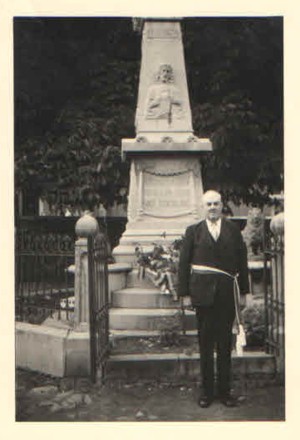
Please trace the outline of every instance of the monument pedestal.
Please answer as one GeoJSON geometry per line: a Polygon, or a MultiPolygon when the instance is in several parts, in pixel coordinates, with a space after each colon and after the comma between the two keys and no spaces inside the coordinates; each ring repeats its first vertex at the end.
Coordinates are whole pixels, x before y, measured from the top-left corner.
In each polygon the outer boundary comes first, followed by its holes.
{"type": "MultiPolygon", "coordinates": [[[[142,150],[130,152],[131,158],[130,185],[128,203],[128,223],[118,246],[114,251],[115,262],[135,262],[135,249],[138,244],[145,251],[150,251],[153,247],[153,243],[170,243],[179,238],[183,235],[187,226],[198,221],[202,218],[202,211],[201,202],[203,191],[201,169],[199,154],[203,149],[203,144],[195,142],[191,145],[187,145],[187,149],[176,152],[165,150],[147,152],[142,150]]],[[[127,155],[129,153],[127,144],[127,155]]]]}

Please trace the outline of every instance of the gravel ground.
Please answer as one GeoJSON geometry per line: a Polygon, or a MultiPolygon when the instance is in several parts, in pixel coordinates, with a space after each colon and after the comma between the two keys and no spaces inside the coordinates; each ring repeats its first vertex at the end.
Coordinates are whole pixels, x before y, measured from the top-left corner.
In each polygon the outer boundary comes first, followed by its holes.
{"type": "Polygon", "coordinates": [[[147,421],[151,422],[162,421],[283,421],[285,417],[284,389],[282,385],[271,384],[262,386],[249,386],[244,394],[236,392],[239,397],[239,405],[235,408],[226,408],[217,400],[207,409],[200,408],[197,403],[200,388],[195,384],[186,384],[176,385],[152,383],[123,383],[114,382],[103,386],[93,385],[86,379],[60,379],[40,374],[18,369],[16,375],[16,421],[136,421],[147,421]]]}

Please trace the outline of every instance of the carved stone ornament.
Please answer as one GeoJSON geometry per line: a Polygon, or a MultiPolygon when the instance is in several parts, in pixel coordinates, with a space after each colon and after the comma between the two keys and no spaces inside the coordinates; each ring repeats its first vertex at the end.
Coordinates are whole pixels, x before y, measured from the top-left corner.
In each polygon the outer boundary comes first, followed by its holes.
{"type": "Polygon", "coordinates": [[[192,135],[190,136],[189,136],[187,140],[189,143],[196,142],[197,142],[197,137],[192,135]]]}
{"type": "Polygon", "coordinates": [[[245,227],[242,232],[243,238],[248,250],[248,259],[252,261],[255,260],[263,260],[263,248],[264,226],[264,215],[261,209],[257,207],[250,207],[247,218],[247,222],[245,227]]]}
{"type": "Polygon", "coordinates": [[[152,162],[140,160],[141,161],[136,162],[134,168],[135,171],[132,177],[133,178],[139,173],[145,173],[158,176],[176,176],[191,172],[192,172],[195,177],[199,177],[200,171],[198,162],[181,160],[180,164],[176,160],[165,163],[164,161],[152,163],[152,162]]]}
{"type": "Polygon", "coordinates": [[[183,118],[183,103],[181,98],[179,89],[173,84],[174,80],[173,69],[171,65],[167,64],[162,64],[159,68],[156,78],[156,82],[149,88],[146,104],[146,119],[164,119],[171,123],[173,118],[178,119],[183,118]]]}
{"type": "Polygon", "coordinates": [[[173,143],[174,141],[172,137],[168,136],[164,136],[163,138],[162,136],[162,142],[165,143],[173,143]]]}
{"type": "Polygon", "coordinates": [[[144,143],[148,142],[147,138],[144,136],[139,136],[136,138],[136,142],[140,143],[144,143]]]}

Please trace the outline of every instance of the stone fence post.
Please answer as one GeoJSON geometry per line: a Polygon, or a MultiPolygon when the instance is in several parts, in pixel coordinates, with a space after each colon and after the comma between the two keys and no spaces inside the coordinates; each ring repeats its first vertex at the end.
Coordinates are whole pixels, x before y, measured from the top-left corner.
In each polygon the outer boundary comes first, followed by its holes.
{"type": "Polygon", "coordinates": [[[88,331],[89,327],[89,287],[88,264],[88,236],[95,236],[99,231],[99,226],[97,220],[95,219],[90,211],[85,211],[82,217],[76,222],[75,230],[78,237],[75,243],[75,322],[76,330],[83,331],[88,331]]]}

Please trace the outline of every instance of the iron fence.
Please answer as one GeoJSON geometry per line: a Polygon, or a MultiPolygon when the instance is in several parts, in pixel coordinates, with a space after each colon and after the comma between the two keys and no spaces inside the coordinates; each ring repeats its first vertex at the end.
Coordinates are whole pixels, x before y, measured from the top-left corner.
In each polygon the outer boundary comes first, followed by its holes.
{"type": "Polygon", "coordinates": [[[70,267],[74,262],[74,241],[71,236],[65,234],[45,233],[36,231],[24,230],[17,230],[15,238],[15,317],[17,321],[23,321],[35,324],[40,324],[46,320],[50,316],[56,319],[72,320],[74,311],[74,276],[70,267]]]}
{"type": "Polygon", "coordinates": [[[284,338],[285,330],[285,309],[284,286],[284,242],[283,235],[271,237],[269,244],[269,248],[265,250],[265,271],[267,274],[267,267],[270,266],[270,283],[268,288],[267,279],[265,275],[265,333],[265,344],[266,352],[275,355],[277,359],[277,366],[279,371],[283,371],[284,365],[285,337],[284,338]]]}
{"type": "Polygon", "coordinates": [[[106,363],[109,353],[109,303],[108,280],[108,268],[107,264],[108,258],[108,245],[104,234],[99,233],[94,237],[88,237],[88,265],[89,287],[89,305],[90,327],[90,334],[91,378],[94,383],[98,378],[103,381],[104,379],[106,363]]]}

